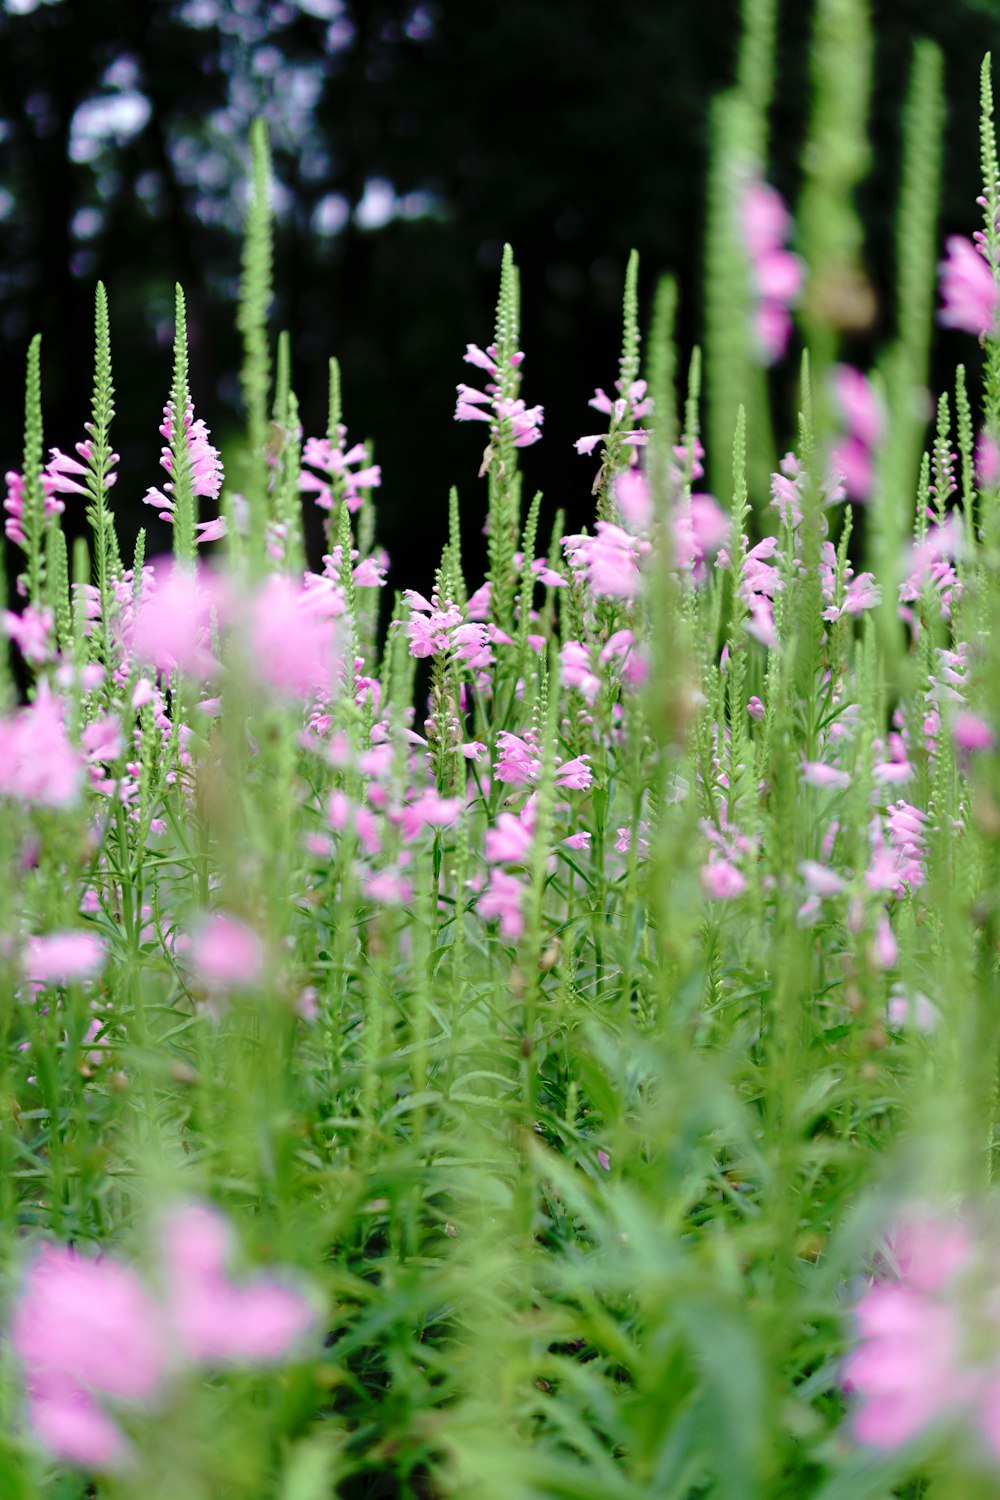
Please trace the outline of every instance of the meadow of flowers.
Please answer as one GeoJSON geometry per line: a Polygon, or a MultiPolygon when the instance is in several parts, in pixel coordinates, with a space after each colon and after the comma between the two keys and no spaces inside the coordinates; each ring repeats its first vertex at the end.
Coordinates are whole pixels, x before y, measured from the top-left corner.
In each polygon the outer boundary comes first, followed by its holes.
{"type": "Polygon", "coordinates": [[[468,346],[454,415],[483,446],[461,505],[486,521],[486,578],[463,562],[458,493],[431,595],[417,592],[377,546],[380,465],[345,424],[339,366],[331,359],[326,432],[302,431],[285,336],[270,337],[271,225],[267,138],[255,131],[241,297],[247,443],[226,469],[189,383],[184,298],[178,287],[172,377],[164,374],[161,479],[118,472],[108,299],[97,287],[92,409],[79,434],[44,435],[39,340],[28,350],[23,460],[6,475],[6,533],[15,568],[0,664],[0,1067],[0,1495],[5,1500],[320,1500],[384,1496],[500,1500],[872,1500],[1000,1496],[1000,1217],[993,1183],[1000,1144],[1000,192],[988,57],[982,72],[982,231],[938,243],[941,59],[918,43],[904,123],[894,301],[878,363],[863,371],[846,356],[872,318],[852,195],[865,170],[866,29],[861,0],[819,0],[811,135],[795,219],[765,175],[773,4],[750,0],[737,87],[717,105],[708,213],[705,347],[678,369],[672,334],[677,291],[664,279],[641,332],[638,256],[627,266],[621,362],[582,410],[575,466],[593,518],[576,534],[521,487],[545,421],[519,335],[517,268],[505,251],[494,334],[468,346]],[[143,500],[173,527],[171,557],[121,556],[114,517],[143,500]],[[948,390],[927,390],[934,321],[959,364],[948,390]],[[323,556],[306,556],[303,514],[323,513],[323,556]],[[90,540],[68,548],[62,518],[85,512],[90,540]]]}

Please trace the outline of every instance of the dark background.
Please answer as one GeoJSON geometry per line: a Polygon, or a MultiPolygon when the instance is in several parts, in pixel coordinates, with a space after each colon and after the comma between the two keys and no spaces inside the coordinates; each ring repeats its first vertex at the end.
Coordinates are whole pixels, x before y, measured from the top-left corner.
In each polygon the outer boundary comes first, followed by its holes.
{"type": "MultiPolygon", "coordinates": [[[[20,468],[23,358],[31,332],[42,331],[46,443],[71,451],[89,411],[93,282],[109,285],[122,475],[114,497],[126,552],[140,524],[159,526],[140,496],[159,479],[157,427],[169,384],[173,280],[187,291],[195,406],[224,448],[238,432],[238,347],[233,328],[249,119],[262,112],[271,124],[278,198],[276,328],[293,334],[293,374],[307,435],[325,430],[327,356],[340,357],[351,440],[372,436],[383,470],[378,533],[395,560],[390,583],[428,588],[445,531],[448,484],[459,484],[467,548],[475,549],[485,498],[477,473],[485,428],[452,422],[455,383],[474,377],[462,360],[465,342],[489,343],[502,241],[510,239],[522,271],[523,395],[546,406],[545,441],[523,454],[527,490],[543,489],[549,516],[562,504],[574,526],[586,519],[594,461],[576,456],[571,441],[596,426],[586,399],[615,378],[625,258],[639,248],[644,310],[663,270],[681,281],[680,338],[685,349],[698,337],[709,100],[734,81],[739,5],[730,0],[182,0],[6,0],[0,19],[0,449],[4,468],[20,468]]],[[[901,108],[914,38],[930,36],[945,52],[948,114],[941,234],[976,226],[978,71],[983,52],[1000,44],[1000,0],[874,0],[873,168],[862,194],[868,265],[881,304],[872,344],[849,351],[862,363],[892,323],[891,254],[901,108]]],[[[808,110],[809,3],[782,0],[769,177],[794,200],[808,110]]]]}

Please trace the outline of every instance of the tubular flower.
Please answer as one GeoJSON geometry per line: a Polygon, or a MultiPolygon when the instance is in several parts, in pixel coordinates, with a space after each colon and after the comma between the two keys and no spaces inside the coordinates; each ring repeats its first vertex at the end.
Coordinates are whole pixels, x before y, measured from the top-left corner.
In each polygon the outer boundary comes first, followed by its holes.
{"type": "MultiPolygon", "coordinates": [[[[203,419],[194,419],[193,406],[189,401],[185,417],[185,433],[190,462],[193,495],[217,500],[221,488],[223,473],[220,453],[210,442],[208,429],[203,419]]],[[[172,479],[165,482],[161,490],[151,486],[143,498],[143,503],[159,508],[159,518],[173,524],[175,504],[173,496],[174,485],[172,479]]],[[[173,420],[173,404],[169,400],[164,407],[164,415],[159,430],[165,441],[160,458],[161,467],[172,477],[173,471],[173,458],[171,447],[173,420]]],[[[215,541],[225,534],[224,518],[218,518],[198,523],[196,528],[199,542],[215,541]]]]}

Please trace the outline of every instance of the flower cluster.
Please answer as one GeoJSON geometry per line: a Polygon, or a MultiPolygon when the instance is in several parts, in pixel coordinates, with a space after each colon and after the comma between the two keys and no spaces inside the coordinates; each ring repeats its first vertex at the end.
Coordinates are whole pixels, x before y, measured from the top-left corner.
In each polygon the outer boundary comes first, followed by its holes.
{"type": "Polygon", "coordinates": [[[95,1260],[63,1246],[43,1245],[28,1269],[12,1318],[11,1343],[25,1374],[29,1423],[39,1442],[55,1457],[91,1469],[115,1469],[128,1463],[129,1445],[118,1415],[154,1413],[188,1370],[202,1365],[219,1368],[281,1362],[291,1359],[316,1321],[310,1300],[285,1280],[266,1272],[237,1281],[228,1270],[234,1247],[232,1231],[221,1215],[206,1205],[190,1204],[173,1211],[162,1228],[163,1259],[156,1290],[135,1269],[109,1255],[95,1260]]]}
{"type": "Polygon", "coordinates": [[[1000,1322],[994,1246],[989,1235],[961,1219],[923,1213],[910,1215],[895,1226],[879,1255],[874,1280],[855,1307],[856,1344],[844,1363],[844,1384],[854,1400],[853,1431],[860,1442],[884,1449],[894,1449],[931,1430],[961,1425],[983,1451],[1000,1464],[1000,1322]]]}

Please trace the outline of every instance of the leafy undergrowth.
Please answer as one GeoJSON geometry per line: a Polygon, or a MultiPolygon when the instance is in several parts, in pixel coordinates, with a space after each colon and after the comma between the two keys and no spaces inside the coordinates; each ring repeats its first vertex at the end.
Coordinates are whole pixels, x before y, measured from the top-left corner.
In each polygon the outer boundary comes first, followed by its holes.
{"type": "Polygon", "coordinates": [[[505,252],[493,343],[470,346],[455,415],[485,440],[476,501],[487,513],[486,581],[464,568],[457,493],[433,594],[398,593],[387,631],[378,623],[388,561],[375,543],[379,466],[346,432],[335,361],[326,434],[302,433],[284,335],[271,362],[269,161],[257,131],[240,310],[249,437],[227,474],[189,392],[183,294],[162,431],[164,480],[144,497],[173,525],[173,558],[122,560],[113,513],[132,502],[116,465],[108,303],[98,287],[93,411],[74,456],[43,446],[38,340],[29,350],[23,466],[7,476],[7,531],[21,574],[6,625],[0,752],[3,1009],[0,1240],[6,1333],[0,1366],[3,1500],[322,1500],[333,1495],[538,1500],[974,1497],[1000,1494],[1000,1297],[992,1181],[996,1145],[1000,815],[1000,384],[998,186],[987,59],[983,74],[984,233],[947,245],[940,318],[985,366],[976,417],[962,366],[927,435],[926,365],[935,295],[939,59],[918,46],[905,132],[893,335],[870,375],[836,361],[867,306],[851,195],[864,170],[865,28],[860,4],[821,0],[815,43],[817,93],[797,226],[763,176],[771,7],[750,3],[739,87],[719,105],[709,215],[704,451],[699,350],[676,394],[672,284],[661,283],[643,350],[636,256],[628,264],[620,370],[574,460],[595,501],[587,530],[540,535],[541,497],[523,504],[520,479],[545,418],[523,395],[516,267],[505,252]],[[801,349],[790,452],[775,460],[767,370],[801,349]],[[323,560],[305,557],[303,504],[326,513],[323,560]],[[92,538],[69,556],[61,516],[85,507],[92,538]]]}

